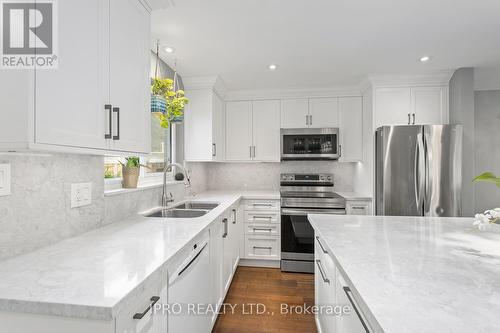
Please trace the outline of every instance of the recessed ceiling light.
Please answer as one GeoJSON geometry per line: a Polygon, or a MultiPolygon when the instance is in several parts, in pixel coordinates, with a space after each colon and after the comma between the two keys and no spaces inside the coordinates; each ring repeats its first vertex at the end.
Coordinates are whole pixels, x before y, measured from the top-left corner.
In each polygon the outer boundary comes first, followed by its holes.
{"type": "Polygon", "coordinates": [[[429,56],[423,56],[418,60],[423,63],[427,62],[432,58],[429,56]]]}
{"type": "Polygon", "coordinates": [[[176,50],[172,47],[168,46],[164,48],[165,52],[171,54],[169,53],[174,53],[175,51],[176,50]]]}
{"type": "Polygon", "coordinates": [[[277,69],[278,67],[278,65],[276,64],[271,64],[268,66],[269,70],[273,71],[277,69]]]}

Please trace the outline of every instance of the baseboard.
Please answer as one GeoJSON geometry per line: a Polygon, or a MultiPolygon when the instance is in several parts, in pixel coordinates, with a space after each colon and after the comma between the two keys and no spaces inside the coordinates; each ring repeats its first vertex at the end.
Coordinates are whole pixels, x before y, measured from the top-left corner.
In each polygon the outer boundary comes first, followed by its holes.
{"type": "Polygon", "coordinates": [[[253,267],[276,268],[280,268],[280,261],[278,260],[272,260],[252,259],[240,259],[238,266],[253,267]]]}

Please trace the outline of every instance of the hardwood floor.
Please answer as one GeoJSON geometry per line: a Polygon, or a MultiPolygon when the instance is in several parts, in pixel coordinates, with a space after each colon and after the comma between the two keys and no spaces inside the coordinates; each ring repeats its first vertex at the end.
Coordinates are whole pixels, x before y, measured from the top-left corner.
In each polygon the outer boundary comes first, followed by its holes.
{"type": "Polygon", "coordinates": [[[314,276],[310,274],[290,273],[282,273],[279,269],[239,267],[236,272],[230,289],[225,300],[226,314],[220,314],[212,332],[214,333],[317,333],[313,314],[282,314],[282,304],[293,306],[314,305],[314,276]],[[263,311],[265,306],[265,314],[257,314],[257,310],[263,311]],[[234,307],[233,314],[230,306],[234,307]],[[257,306],[250,303],[263,305],[257,306]]]}

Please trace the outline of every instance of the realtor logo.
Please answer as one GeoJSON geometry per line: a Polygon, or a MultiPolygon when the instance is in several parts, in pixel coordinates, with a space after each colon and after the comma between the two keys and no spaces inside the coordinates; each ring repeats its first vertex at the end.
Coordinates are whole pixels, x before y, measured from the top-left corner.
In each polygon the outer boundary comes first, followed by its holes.
{"type": "Polygon", "coordinates": [[[28,69],[39,68],[52,69],[57,68],[57,41],[56,37],[57,21],[56,4],[53,0],[35,1],[18,1],[14,0],[8,1],[1,1],[2,32],[2,52],[1,67],[4,69],[8,68],[17,69],[28,69]]]}

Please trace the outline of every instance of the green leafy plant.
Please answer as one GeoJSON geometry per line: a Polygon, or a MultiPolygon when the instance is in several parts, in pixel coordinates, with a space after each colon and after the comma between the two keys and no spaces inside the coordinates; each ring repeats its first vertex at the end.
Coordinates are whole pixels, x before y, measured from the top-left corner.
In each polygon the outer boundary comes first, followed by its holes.
{"type": "Polygon", "coordinates": [[[489,172],[484,172],[484,173],[474,178],[473,181],[475,181],[479,182],[479,181],[492,183],[496,185],[496,186],[500,188],[500,178],[495,176],[493,173],[489,172]]]}
{"type": "Polygon", "coordinates": [[[141,167],[141,166],[149,169],[149,167],[140,163],[140,161],[139,157],[133,156],[135,157],[126,157],[125,159],[125,163],[120,162],[120,163],[122,166],[122,168],[136,168],[141,167]]]}
{"type": "Polygon", "coordinates": [[[151,88],[152,95],[162,95],[166,100],[167,108],[166,112],[158,115],[160,122],[161,127],[165,128],[169,128],[170,124],[177,118],[183,117],[184,111],[184,107],[190,101],[185,97],[185,93],[182,89],[174,90],[174,80],[167,78],[166,79],[154,78],[151,88]]]}

